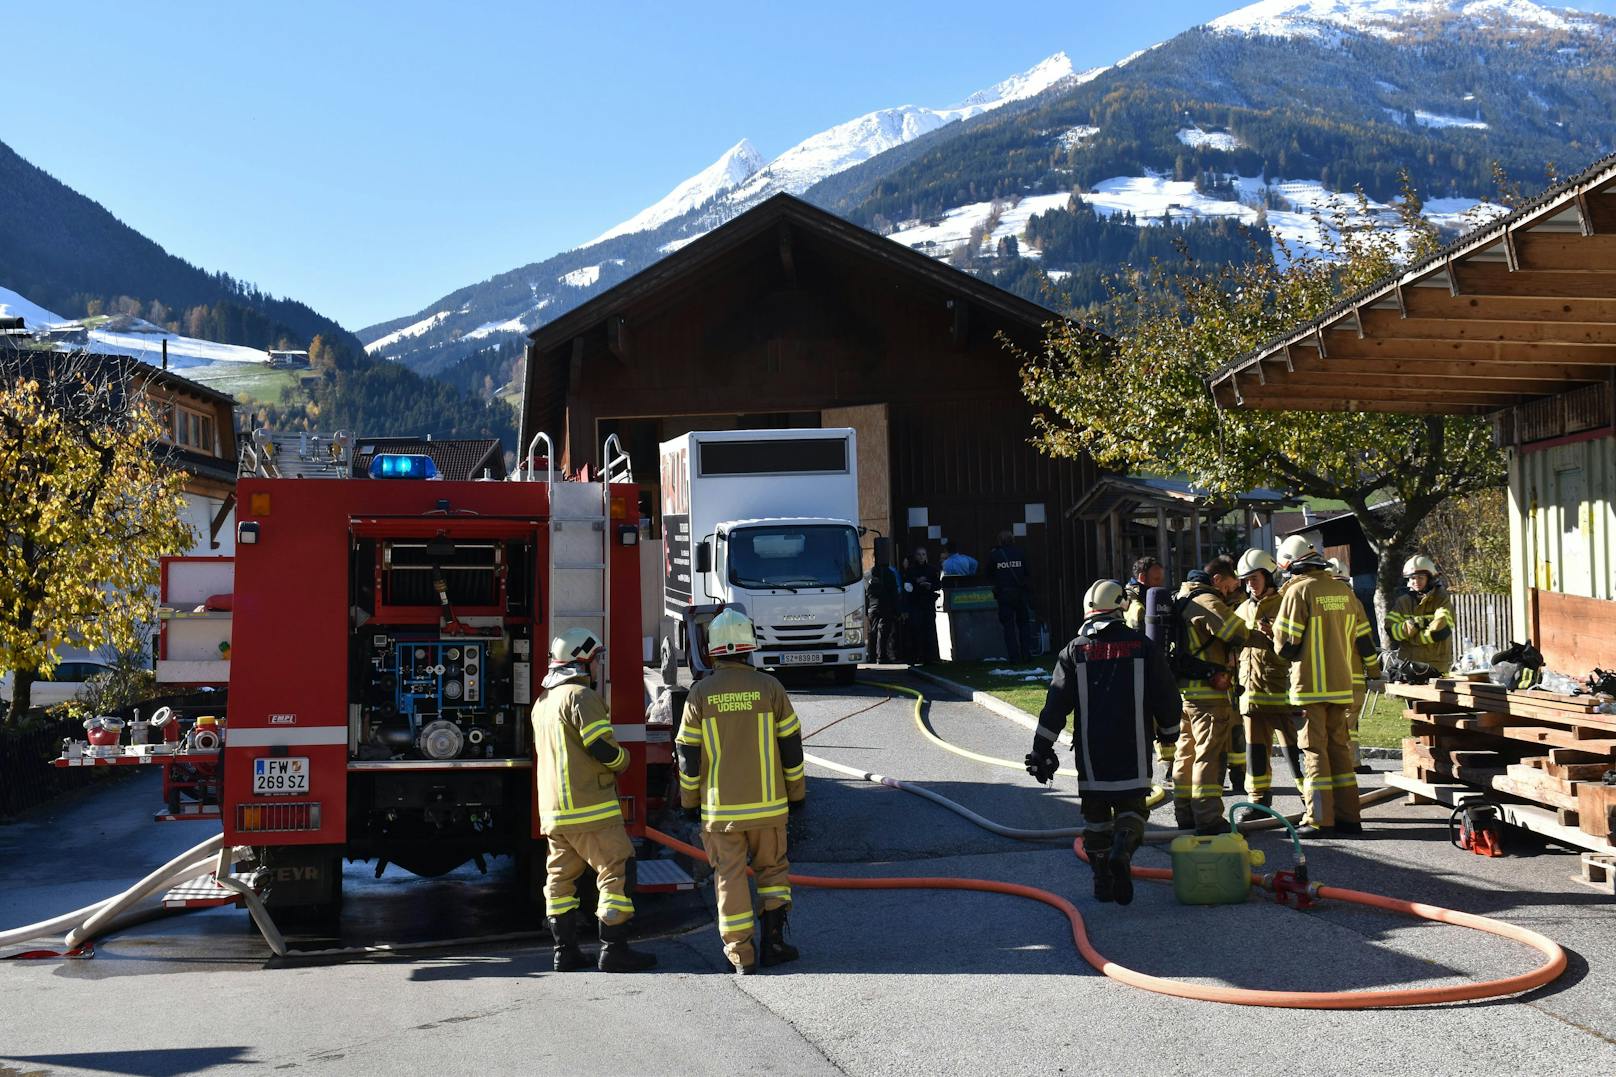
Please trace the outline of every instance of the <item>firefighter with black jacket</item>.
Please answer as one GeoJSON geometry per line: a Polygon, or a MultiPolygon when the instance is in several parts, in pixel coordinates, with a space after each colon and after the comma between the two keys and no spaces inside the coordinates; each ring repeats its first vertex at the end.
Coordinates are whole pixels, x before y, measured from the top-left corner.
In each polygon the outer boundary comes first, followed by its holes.
{"type": "Polygon", "coordinates": [[[700,820],[702,841],[714,873],[719,929],[727,956],[738,975],[797,959],[799,953],[783,937],[792,900],[787,853],[787,815],[805,806],[806,787],[800,722],[783,687],[774,677],[752,667],[743,655],[758,648],[751,620],[734,608],[722,610],[707,626],[707,649],[715,669],[689,691],[676,741],[681,803],[688,818],[700,820]],[[762,907],[763,942],[755,946],[754,907],[746,874],[750,862],[762,907]]]}
{"type": "Polygon", "coordinates": [[[628,945],[628,923],[634,913],[630,887],[633,847],[626,833],[618,799],[615,776],[629,766],[629,753],[615,741],[606,704],[594,689],[594,661],[605,652],[601,641],[589,630],[574,627],[552,642],[550,667],[531,713],[537,760],[535,771],[540,821],[548,840],[547,875],[544,889],[548,921],[554,942],[553,967],[558,972],[573,971],[589,963],[578,944],[580,906],[575,883],[586,867],[596,871],[598,934],[601,944],[597,968],[611,972],[639,972],[656,965],[656,956],[636,951],[628,945]]]}
{"type": "Polygon", "coordinates": [[[1015,544],[1013,533],[1007,530],[999,533],[996,546],[989,553],[988,561],[994,596],[998,609],[998,615],[1005,642],[1007,659],[1011,663],[1022,662],[1032,657],[1034,649],[1031,620],[1030,591],[1030,573],[1025,553],[1015,544]]]}
{"type": "Polygon", "coordinates": [[[870,661],[875,662],[895,663],[900,661],[899,631],[904,593],[901,572],[891,563],[886,540],[878,540],[875,550],[874,565],[866,577],[865,597],[870,661]]]}
{"type": "Polygon", "coordinates": [[[1082,814],[1085,821],[1084,850],[1094,874],[1094,898],[1126,905],[1132,901],[1131,857],[1142,840],[1149,811],[1145,802],[1152,783],[1150,742],[1170,744],[1179,732],[1181,699],[1174,678],[1161,651],[1141,632],[1123,623],[1125,596],[1122,586],[1110,579],[1095,582],[1085,595],[1085,620],[1076,637],[1059,654],[1026,767],[1041,784],[1051,781],[1059,762],[1054,746],[1070,715],[1075,714],[1073,740],[1082,814]]]}
{"type": "Polygon", "coordinates": [[[1357,616],[1358,603],[1349,586],[1334,578],[1325,559],[1307,539],[1293,535],[1280,545],[1276,561],[1292,575],[1281,591],[1280,604],[1274,619],[1274,643],[1280,656],[1293,663],[1290,672],[1289,703],[1303,710],[1304,720],[1299,739],[1304,765],[1303,793],[1304,815],[1299,834],[1353,835],[1362,834],[1355,762],[1348,731],[1348,717],[1353,697],[1354,652],[1366,659],[1375,652],[1369,624],[1357,616]]]}

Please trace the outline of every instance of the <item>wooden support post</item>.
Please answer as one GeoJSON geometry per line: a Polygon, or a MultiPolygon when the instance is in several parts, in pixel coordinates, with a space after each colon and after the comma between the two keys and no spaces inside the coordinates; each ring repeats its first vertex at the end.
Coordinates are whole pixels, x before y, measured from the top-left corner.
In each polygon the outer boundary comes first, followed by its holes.
{"type": "Polygon", "coordinates": [[[1199,568],[1204,563],[1202,551],[1201,517],[1198,507],[1191,507],[1189,521],[1192,538],[1191,548],[1193,552],[1194,564],[1190,567],[1199,568]]]}
{"type": "Polygon", "coordinates": [[[1117,577],[1121,578],[1126,576],[1129,566],[1125,563],[1126,553],[1122,546],[1122,539],[1120,518],[1121,514],[1120,509],[1113,509],[1109,517],[1110,546],[1111,554],[1111,567],[1117,577]]]}
{"type": "Polygon", "coordinates": [[[1170,578],[1176,579],[1174,572],[1175,566],[1170,552],[1166,508],[1158,506],[1156,511],[1157,521],[1157,558],[1166,569],[1170,578]]]}

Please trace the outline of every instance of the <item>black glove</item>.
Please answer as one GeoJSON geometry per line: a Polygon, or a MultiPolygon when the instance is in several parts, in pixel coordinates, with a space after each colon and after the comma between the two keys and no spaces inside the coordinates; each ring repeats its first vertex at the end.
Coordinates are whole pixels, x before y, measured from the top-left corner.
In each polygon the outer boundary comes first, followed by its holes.
{"type": "Polygon", "coordinates": [[[797,815],[805,814],[806,806],[806,798],[788,802],[788,810],[790,814],[797,815]]]}
{"type": "Polygon", "coordinates": [[[1049,784],[1058,768],[1058,757],[1052,748],[1047,744],[1040,742],[1033,750],[1026,755],[1024,761],[1027,772],[1041,784],[1049,784]]]}
{"type": "Polygon", "coordinates": [[[681,808],[681,813],[684,819],[689,822],[696,823],[700,821],[700,810],[699,806],[681,808]]]}

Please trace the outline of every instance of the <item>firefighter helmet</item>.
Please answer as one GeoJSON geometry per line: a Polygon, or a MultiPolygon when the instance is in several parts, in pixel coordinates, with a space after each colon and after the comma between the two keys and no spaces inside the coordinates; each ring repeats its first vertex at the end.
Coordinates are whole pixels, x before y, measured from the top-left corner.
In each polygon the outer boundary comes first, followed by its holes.
{"type": "Polygon", "coordinates": [[[1350,575],[1347,570],[1346,566],[1342,559],[1338,557],[1327,558],[1327,563],[1332,574],[1343,581],[1350,581],[1350,575]]]}
{"type": "Polygon", "coordinates": [[[1318,550],[1311,541],[1300,535],[1293,535],[1286,538],[1279,544],[1275,560],[1279,568],[1285,568],[1294,562],[1318,557],[1318,550]]]}
{"type": "Polygon", "coordinates": [[[1240,557],[1237,568],[1237,574],[1242,580],[1260,571],[1266,571],[1271,575],[1277,571],[1277,565],[1275,559],[1264,550],[1256,548],[1250,548],[1240,557]]]}
{"type": "Polygon", "coordinates": [[[1123,587],[1114,580],[1104,579],[1095,582],[1087,591],[1084,599],[1085,617],[1091,618],[1116,614],[1122,610],[1126,603],[1126,595],[1123,587]]]}
{"type": "Polygon", "coordinates": [[[1424,572],[1433,578],[1438,576],[1438,568],[1433,559],[1423,554],[1416,554],[1405,561],[1402,571],[1403,578],[1411,577],[1418,572],[1424,572]]]}
{"type": "Polygon", "coordinates": [[[755,651],[757,646],[753,623],[747,615],[738,609],[729,608],[720,612],[709,624],[707,628],[708,654],[713,657],[720,657],[755,651]]]}
{"type": "Polygon", "coordinates": [[[581,627],[574,627],[566,630],[552,641],[550,656],[552,666],[566,665],[577,662],[588,662],[604,651],[604,645],[595,632],[581,627]]]}

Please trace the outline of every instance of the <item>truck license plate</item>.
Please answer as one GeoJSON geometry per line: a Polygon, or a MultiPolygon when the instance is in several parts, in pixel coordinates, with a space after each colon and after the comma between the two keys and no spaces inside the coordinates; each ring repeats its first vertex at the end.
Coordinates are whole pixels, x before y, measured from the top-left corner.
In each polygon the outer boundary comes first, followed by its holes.
{"type": "Polygon", "coordinates": [[[781,655],[781,665],[796,665],[821,664],[821,655],[814,653],[787,653],[781,655]]]}
{"type": "Polygon", "coordinates": [[[308,794],[309,790],[309,757],[255,758],[254,765],[252,794],[256,796],[308,794]]]}

